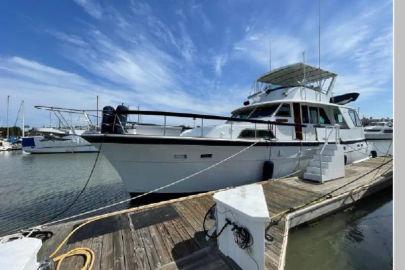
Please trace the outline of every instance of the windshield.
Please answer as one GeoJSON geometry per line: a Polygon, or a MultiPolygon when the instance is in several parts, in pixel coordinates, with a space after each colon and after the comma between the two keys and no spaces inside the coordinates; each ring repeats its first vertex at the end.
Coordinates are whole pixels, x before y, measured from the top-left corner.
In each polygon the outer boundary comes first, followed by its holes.
{"type": "Polygon", "coordinates": [[[276,110],[279,106],[281,104],[277,103],[275,104],[265,105],[256,107],[254,108],[250,108],[244,109],[234,113],[231,118],[248,119],[257,118],[270,117],[276,110]]]}

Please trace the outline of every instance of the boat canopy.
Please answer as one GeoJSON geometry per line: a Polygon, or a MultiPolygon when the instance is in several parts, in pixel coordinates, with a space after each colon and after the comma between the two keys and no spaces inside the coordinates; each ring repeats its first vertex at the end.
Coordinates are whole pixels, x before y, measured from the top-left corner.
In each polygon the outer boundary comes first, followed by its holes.
{"type": "Polygon", "coordinates": [[[334,104],[344,105],[350,102],[356,101],[358,97],[361,94],[353,92],[355,93],[347,93],[342,95],[334,96],[330,98],[330,103],[336,103],[334,104]]]}
{"type": "Polygon", "coordinates": [[[282,86],[287,86],[300,85],[308,83],[318,82],[324,80],[335,78],[337,74],[324,70],[302,63],[297,63],[285,66],[273,70],[265,74],[256,80],[259,82],[282,86]]]}

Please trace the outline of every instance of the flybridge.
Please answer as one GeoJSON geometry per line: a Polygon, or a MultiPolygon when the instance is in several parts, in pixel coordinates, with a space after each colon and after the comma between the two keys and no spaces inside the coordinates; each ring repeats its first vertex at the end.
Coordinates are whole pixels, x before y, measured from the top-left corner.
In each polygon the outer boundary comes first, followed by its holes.
{"type": "Polygon", "coordinates": [[[301,86],[325,93],[329,93],[333,86],[337,74],[315,67],[302,63],[297,63],[275,69],[263,75],[256,80],[254,92],[255,93],[262,91],[270,91],[285,88],[301,86]]]}

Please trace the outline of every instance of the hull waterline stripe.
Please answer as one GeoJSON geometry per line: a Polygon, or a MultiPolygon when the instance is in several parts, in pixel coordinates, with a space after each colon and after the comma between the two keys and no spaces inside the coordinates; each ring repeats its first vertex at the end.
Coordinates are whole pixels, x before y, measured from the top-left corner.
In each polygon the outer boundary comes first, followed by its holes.
{"type": "MultiPolygon", "coordinates": [[[[175,138],[153,137],[145,137],[125,136],[127,135],[119,136],[110,136],[106,135],[104,136],[84,136],[82,137],[91,143],[101,143],[134,144],[161,144],[184,145],[202,145],[225,146],[246,146],[251,145],[252,141],[221,140],[210,139],[192,138],[175,138]]],[[[256,144],[256,146],[273,146],[271,145],[279,146],[318,146],[325,143],[322,142],[288,141],[283,142],[271,141],[264,141],[256,144]]],[[[361,140],[346,141],[342,141],[341,144],[349,144],[361,142],[365,142],[365,139],[359,139],[361,140]]],[[[333,141],[328,144],[335,144],[333,141]]]]}

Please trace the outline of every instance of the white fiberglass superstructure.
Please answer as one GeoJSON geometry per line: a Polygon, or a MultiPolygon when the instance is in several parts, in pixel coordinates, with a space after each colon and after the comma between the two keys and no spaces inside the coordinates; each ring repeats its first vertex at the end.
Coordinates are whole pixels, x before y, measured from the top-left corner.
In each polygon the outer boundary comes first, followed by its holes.
{"type": "Polygon", "coordinates": [[[364,131],[356,111],[344,105],[359,96],[355,93],[332,97],[332,90],[337,74],[301,63],[297,63],[276,69],[260,77],[255,83],[253,92],[243,106],[233,111],[231,117],[151,111],[103,112],[103,123],[102,134],[84,134],[83,138],[98,146],[120,175],[129,193],[144,193],[170,184],[158,193],[187,193],[200,192],[251,183],[265,179],[282,177],[293,173],[302,174],[316,153],[325,144],[343,144],[345,163],[350,163],[363,159],[369,155],[369,149],[364,137],[364,131]],[[180,117],[201,118],[200,126],[182,132],[180,136],[154,136],[129,134],[124,128],[127,114],[161,115],[165,122],[167,117],[180,117]],[[225,121],[213,126],[206,126],[207,119],[225,121]],[[176,181],[190,176],[194,175],[185,181],[172,185],[176,181]]]}

